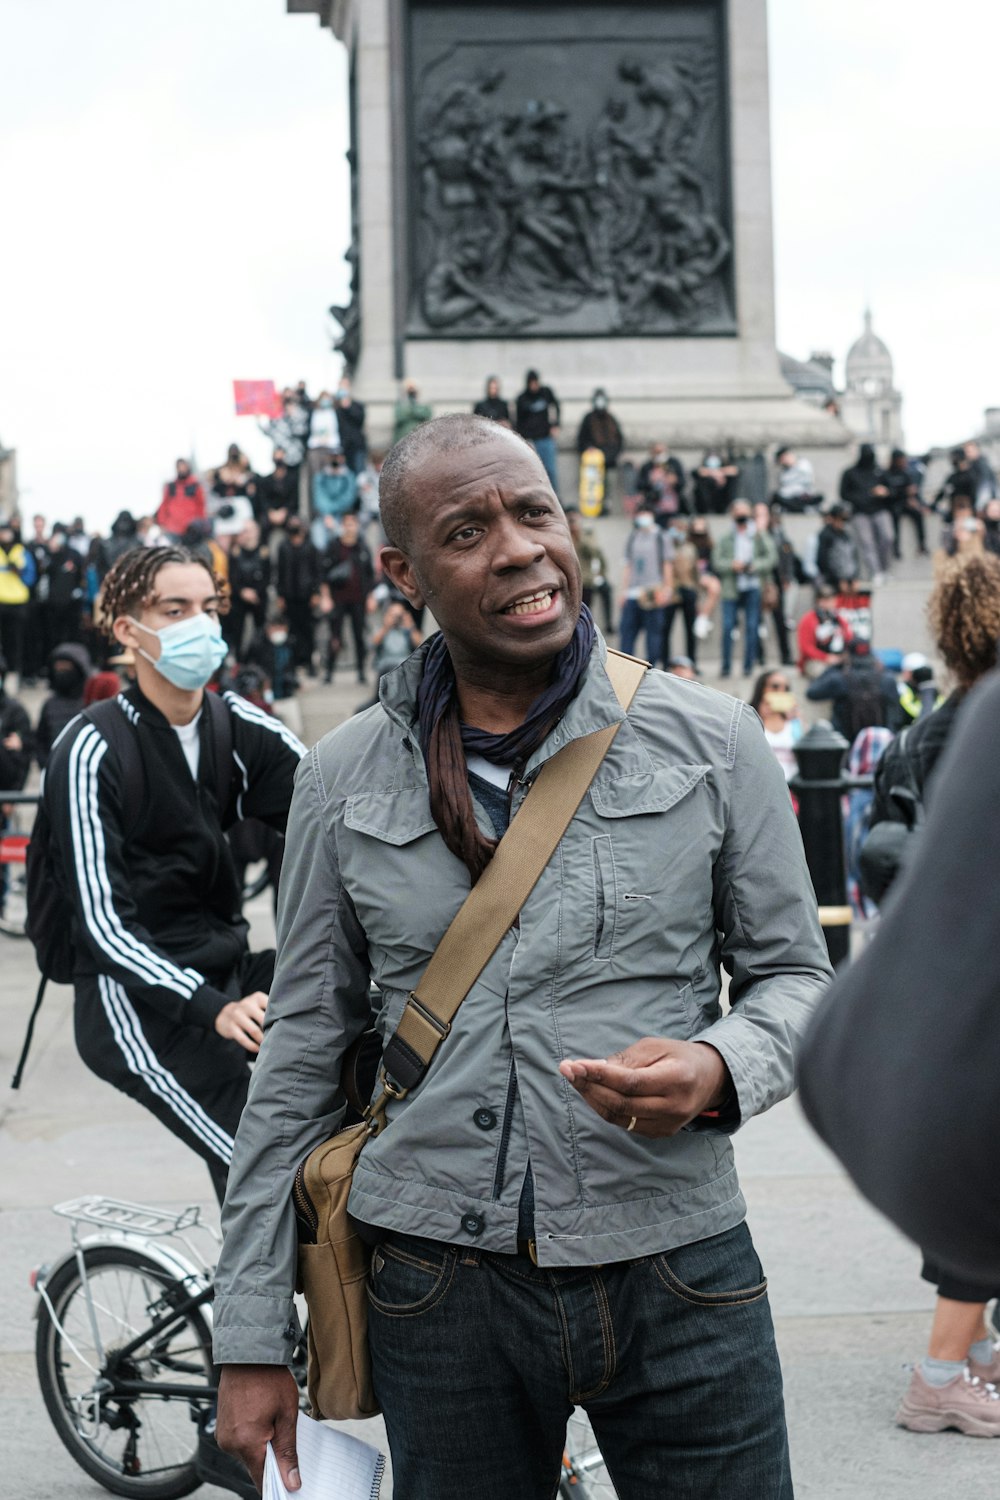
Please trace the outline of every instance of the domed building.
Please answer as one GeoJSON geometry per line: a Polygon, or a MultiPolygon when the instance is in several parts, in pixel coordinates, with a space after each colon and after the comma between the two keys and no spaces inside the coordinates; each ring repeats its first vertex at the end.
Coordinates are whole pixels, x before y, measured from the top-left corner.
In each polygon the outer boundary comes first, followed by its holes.
{"type": "Polygon", "coordinates": [[[845,390],[840,398],[841,418],[844,424],[856,437],[858,441],[871,443],[879,449],[880,456],[888,457],[886,450],[904,447],[901,413],[903,396],[895,389],[892,357],[885,343],[873,330],[871,310],[866,309],[864,316],[864,331],[851,347],[845,360],[845,390]]]}

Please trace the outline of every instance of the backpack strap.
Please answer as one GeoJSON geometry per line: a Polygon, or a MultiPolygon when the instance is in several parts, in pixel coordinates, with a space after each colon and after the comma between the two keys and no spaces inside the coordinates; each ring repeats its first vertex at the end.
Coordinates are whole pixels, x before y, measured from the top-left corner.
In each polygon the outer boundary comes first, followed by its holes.
{"type": "MultiPolygon", "coordinates": [[[[126,828],[134,829],[142,814],[145,789],[145,774],[140,750],[134,733],[119,702],[116,698],[102,701],[84,710],[81,716],[96,727],[115,752],[123,778],[123,806],[126,828]]],[[[36,1022],[51,975],[44,959],[40,981],[27,1025],[21,1051],[11,1083],[11,1089],[19,1089],[32,1043],[36,1022]]]]}
{"type": "Polygon", "coordinates": [[[123,808],[127,827],[133,828],[138,822],[144,803],[146,778],[141,753],[134,729],[117,697],[93,705],[84,711],[82,716],[96,727],[115,752],[123,779],[123,808]]]}
{"type": "Polygon", "coordinates": [[[216,798],[220,819],[224,817],[228,803],[233,774],[233,731],[231,710],[221,694],[206,690],[203,701],[205,710],[211,723],[216,773],[216,798]]]}

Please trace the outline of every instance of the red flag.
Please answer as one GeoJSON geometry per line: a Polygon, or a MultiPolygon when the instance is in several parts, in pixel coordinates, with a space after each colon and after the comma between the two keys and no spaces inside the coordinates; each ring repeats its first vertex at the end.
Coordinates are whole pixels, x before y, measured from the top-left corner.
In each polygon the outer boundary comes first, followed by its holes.
{"type": "Polygon", "coordinates": [[[283,409],[281,399],[272,380],[233,380],[236,415],[254,415],[268,417],[279,417],[283,409]]]}

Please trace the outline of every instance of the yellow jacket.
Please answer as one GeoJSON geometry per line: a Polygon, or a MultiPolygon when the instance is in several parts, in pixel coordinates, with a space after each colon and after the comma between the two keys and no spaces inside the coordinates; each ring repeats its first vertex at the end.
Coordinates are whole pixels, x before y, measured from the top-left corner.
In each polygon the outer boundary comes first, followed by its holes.
{"type": "Polygon", "coordinates": [[[27,560],[25,550],[20,543],[16,543],[7,550],[0,548],[0,605],[23,604],[28,602],[30,595],[29,587],[22,581],[20,574],[24,568],[27,560]]]}

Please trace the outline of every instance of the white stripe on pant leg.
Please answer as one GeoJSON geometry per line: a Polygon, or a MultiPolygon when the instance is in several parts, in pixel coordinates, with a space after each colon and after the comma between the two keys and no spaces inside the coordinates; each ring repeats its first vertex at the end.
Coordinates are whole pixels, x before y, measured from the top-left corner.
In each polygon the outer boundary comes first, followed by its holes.
{"type": "Polygon", "coordinates": [[[228,1165],[232,1157],[233,1139],[207,1113],[202,1106],[157,1059],[144,1034],[132,1003],[123,987],[107,976],[101,975],[98,980],[103,1006],[114,1035],[131,1073],[142,1080],[212,1152],[228,1165]]]}

